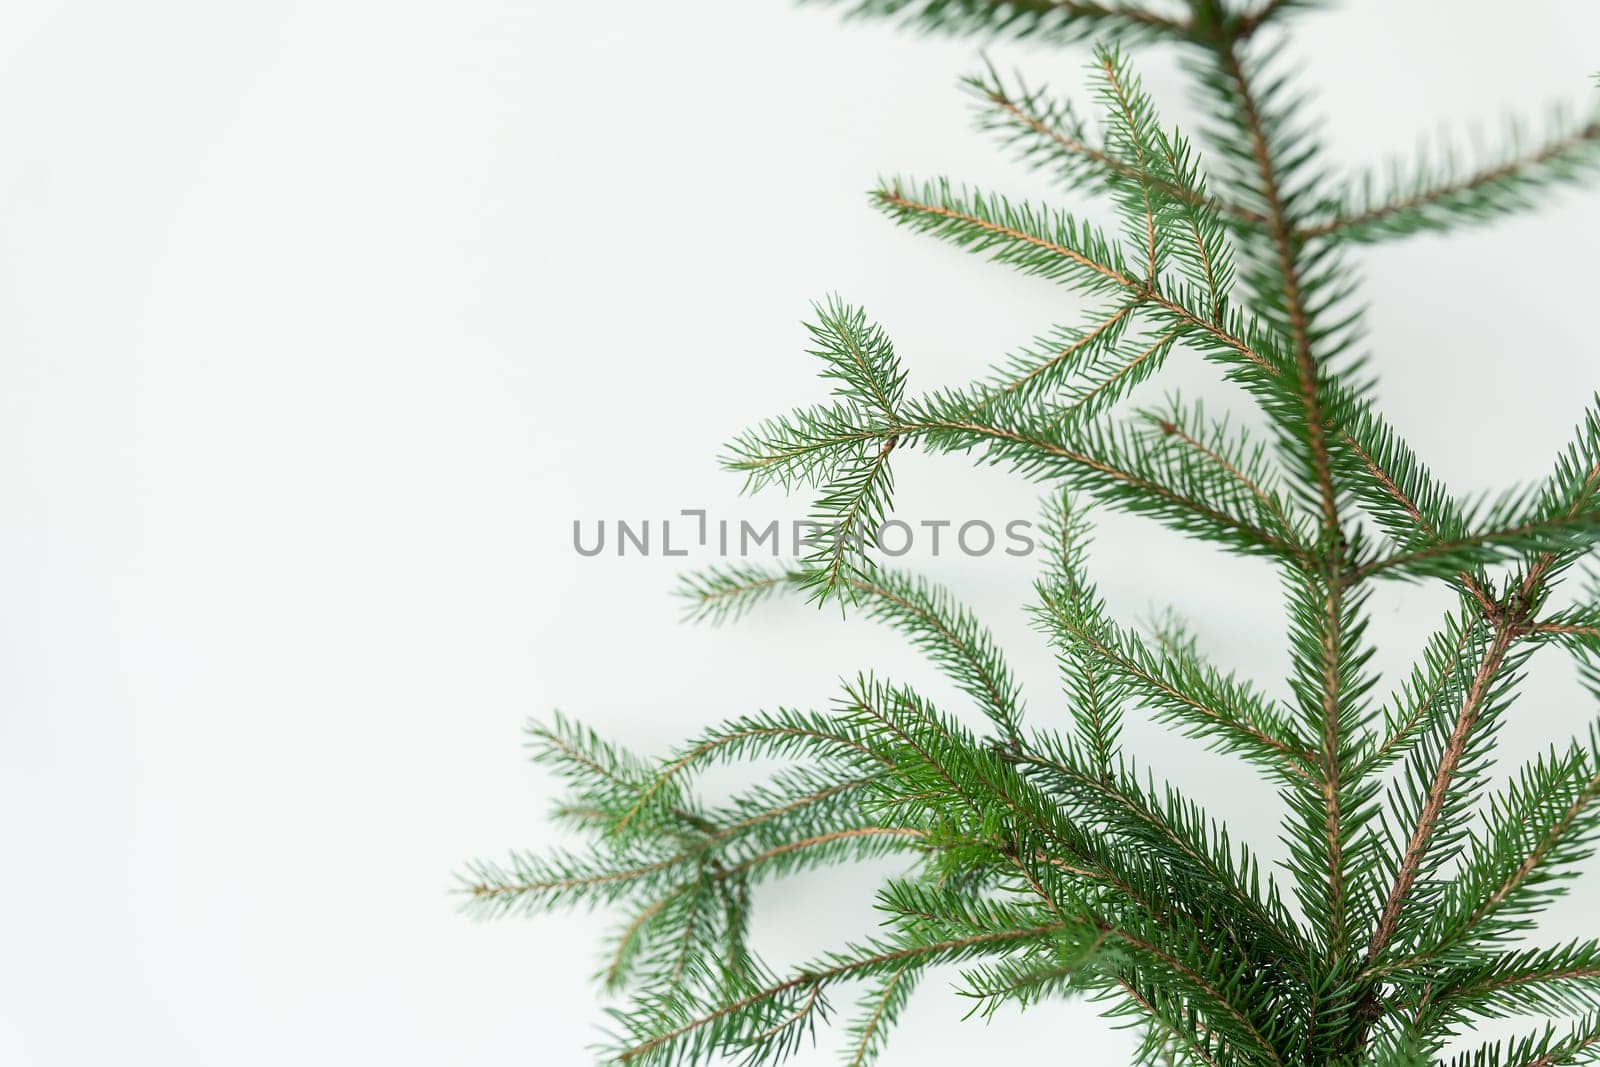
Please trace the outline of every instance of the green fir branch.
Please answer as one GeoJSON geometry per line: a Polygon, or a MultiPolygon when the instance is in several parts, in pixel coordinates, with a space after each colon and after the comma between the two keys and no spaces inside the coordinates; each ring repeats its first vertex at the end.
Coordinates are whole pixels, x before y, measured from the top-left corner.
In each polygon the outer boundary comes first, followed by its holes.
{"type": "Polygon", "coordinates": [[[1591,938],[1541,946],[1538,924],[1592,856],[1600,831],[1600,741],[1558,741],[1504,779],[1495,757],[1534,651],[1548,645],[1574,654],[1591,696],[1600,701],[1600,592],[1557,603],[1561,584],[1600,540],[1600,400],[1542,478],[1482,499],[1457,498],[1378,410],[1364,362],[1361,299],[1345,245],[1467,225],[1542,206],[1557,187],[1593,177],[1598,140],[1593,118],[1566,123],[1471,168],[1425,161],[1381,187],[1331,168],[1282,39],[1310,0],[1130,4],[1044,0],[851,0],[854,15],[983,39],[1165,41],[1179,45],[1205,111],[1199,150],[1161,118],[1126,55],[1106,43],[1094,49],[1088,108],[989,69],[965,82],[984,130],[1074,196],[1073,213],[946,181],[881,181],[871,200],[891,221],[1087,297],[1090,311],[1046,330],[962,383],[914,395],[886,330],[835,296],[813,308],[805,346],[830,395],[736,435],[723,459],[752,489],[806,490],[812,497],[810,551],[791,563],[727,560],[681,582],[689,619],[728,622],[783,594],[826,600],[895,629],[954,684],[957,707],[942,710],[912,687],[854,674],[833,707],[740,714],[652,759],[633,754],[560,717],[530,729],[531,752],[565,787],[554,814],[578,844],[466,865],[457,886],[464,911],[486,917],[595,906],[621,913],[605,942],[597,980],[626,999],[614,1012],[611,1060],[636,1064],[775,1063],[797,1052],[854,986],[841,1054],[848,1065],[874,1061],[930,969],[951,964],[973,1015],[1081,996],[1138,1033],[1135,1064],[1542,1067],[1600,1059],[1600,949],[1591,938]],[[995,637],[945,589],[879,564],[873,548],[891,507],[892,473],[932,455],[998,464],[1049,486],[1033,624],[1056,658],[1063,707],[1025,703],[995,637]],[[1089,507],[1132,513],[1276,572],[1284,593],[1289,676],[1275,689],[1212,664],[1195,634],[1169,614],[1135,628],[1094,578],[1089,507]],[[767,881],[841,864],[895,863],[876,895],[880,932],[794,969],[771,970],[750,945],[751,898],[767,881]],[[1234,756],[1280,791],[1280,860],[1270,862],[1139,757],[1131,724],[1141,715],[1234,756]],[[1367,615],[1382,578],[1441,585],[1452,608],[1397,679],[1379,679],[1367,615]],[[1177,396],[1130,405],[1136,390],[1184,358],[1207,360],[1253,408],[1214,415],[1177,396]],[[712,767],[753,762],[778,766],[718,801],[699,795],[712,767]],[[1485,1020],[1522,1019],[1525,1035],[1464,1048],[1485,1020]],[[1106,229],[1086,222],[1081,197],[1105,197],[1116,221],[1106,229]]]}

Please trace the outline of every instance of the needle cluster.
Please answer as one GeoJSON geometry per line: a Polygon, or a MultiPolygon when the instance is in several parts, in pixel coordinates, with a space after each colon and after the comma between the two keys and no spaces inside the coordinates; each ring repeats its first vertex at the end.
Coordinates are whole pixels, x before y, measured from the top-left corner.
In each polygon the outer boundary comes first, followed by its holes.
{"type": "Polygon", "coordinates": [[[848,1063],[871,1061],[928,969],[955,964],[975,1012],[1065,995],[1091,998],[1142,1034],[1137,1062],[1241,1067],[1338,1064],[1551,1067],[1600,1055],[1600,939],[1530,948],[1527,935],[1593,848],[1600,822],[1600,741],[1591,729],[1492,781],[1496,745],[1533,650],[1550,644],[1574,653],[1600,696],[1600,602],[1551,595],[1600,540],[1600,404],[1540,480],[1479,500],[1454,495],[1379,414],[1361,352],[1361,313],[1347,248],[1480,223],[1545,204],[1555,186],[1593,176],[1600,161],[1600,111],[1509,138],[1505,149],[1473,164],[1452,153],[1355,177],[1326,164],[1294,78],[1267,47],[1310,2],[1150,4],[1056,0],[855,0],[852,13],[941,32],[1052,43],[1098,39],[1083,103],[985,70],[964,81],[986,132],[1076,197],[1104,196],[1118,223],[1105,231],[1063,211],[940,178],[883,180],[870,198],[890,221],[1071,289],[1096,310],[1033,340],[964,387],[917,393],[888,334],[859,308],[833,297],[817,305],[808,349],[832,395],[739,434],[725,459],[752,487],[808,491],[820,536],[812,552],[786,566],[724,565],[684,580],[691,616],[726,622],[779,595],[833,603],[897,629],[955,682],[982,720],[937,708],[912,688],[867,673],[848,678],[834,707],[757,712],[711,728],[661,759],[640,759],[561,718],[531,728],[534,754],[570,786],[556,817],[589,837],[581,850],[474,863],[463,873],[463,901],[478,914],[527,913],[575,903],[621,909],[600,980],[628,997],[616,1012],[606,1059],[636,1065],[780,1061],[845,1001],[848,1063]],[[1006,466],[1046,486],[1047,559],[1030,611],[1059,658],[1065,707],[1029,717],[1016,679],[985,627],[942,589],[879,563],[872,536],[892,507],[894,466],[913,455],[959,454],[1006,466]],[[1129,511],[1272,569],[1282,585],[1292,663],[1284,697],[1209,662],[1181,624],[1129,625],[1097,591],[1086,557],[1092,507],[1129,511]],[[905,863],[877,892],[883,927],[793,969],[773,970],[747,946],[751,892],[793,871],[893,855],[905,863]],[[1272,867],[1123,747],[1121,724],[1144,715],[1238,759],[1280,790],[1287,860],[1272,867]],[[1456,600],[1413,669],[1384,693],[1366,623],[1370,590],[1381,581],[1440,583],[1456,600]],[[1270,429],[1258,439],[1178,397],[1130,408],[1130,399],[1172,359],[1203,359],[1240,387],[1270,429]],[[1199,144],[1162,122],[1123,51],[1126,44],[1170,43],[1184,52],[1208,116],[1199,144]],[[695,779],[715,763],[779,760],[773,779],[714,805],[697,796],[695,779]],[[1472,1047],[1481,1019],[1525,1017],[1527,1036],[1472,1047]]]}

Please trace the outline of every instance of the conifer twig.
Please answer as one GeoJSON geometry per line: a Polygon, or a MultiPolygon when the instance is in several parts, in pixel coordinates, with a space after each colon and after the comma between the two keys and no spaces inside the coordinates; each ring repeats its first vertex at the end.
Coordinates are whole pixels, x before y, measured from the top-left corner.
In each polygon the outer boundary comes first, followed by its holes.
{"type": "Polygon", "coordinates": [[[798,1049],[843,986],[866,982],[847,1039],[847,1063],[867,1067],[927,967],[958,964],[975,1013],[1087,993],[1141,1029],[1136,1062],[1220,1066],[1433,1063],[1484,1017],[1577,1015],[1574,1025],[1486,1043],[1449,1061],[1459,1067],[1555,1067],[1600,1049],[1600,941],[1528,948],[1517,944],[1600,842],[1600,728],[1531,759],[1491,790],[1494,743],[1534,648],[1553,644],[1579,655],[1583,682],[1600,697],[1600,604],[1547,608],[1561,577],[1600,544],[1600,396],[1544,481],[1473,504],[1453,497],[1382,417],[1352,349],[1359,330],[1343,243],[1480,220],[1533,205],[1532,190],[1587,174],[1589,126],[1493,167],[1363,206],[1319,156],[1299,95],[1256,34],[1316,0],[1192,1],[1183,19],[1130,5],[1026,0],[854,0],[855,13],[943,31],[1061,42],[1099,31],[1181,42],[1213,109],[1214,172],[1181,133],[1162,126],[1150,95],[1120,51],[1099,46],[1089,75],[1106,118],[1104,142],[1093,143],[1071,105],[976,78],[990,127],[1076,190],[1109,197],[1116,222],[1104,229],[1066,212],[940,181],[887,180],[871,196],[891,220],[1095,299],[1087,321],[1057,325],[966,385],[913,394],[886,330],[836,296],[815,305],[809,347],[831,396],[737,435],[724,461],[754,488],[814,489],[813,523],[838,535],[796,563],[726,561],[683,581],[690,618],[729,621],[779,592],[800,592],[892,626],[941,671],[984,726],[935,706],[916,689],[857,673],[828,711],[766,710],[732,718],[659,758],[645,761],[560,718],[532,732],[534,751],[569,787],[556,816],[587,839],[583,849],[469,865],[460,886],[470,912],[497,915],[571,904],[626,905],[601,977],[633,998],[616,1016],[623,1063],[683,1067],[731,1056],[770,1066],[798,1049]],[[1067,726],[1025,727],[1023,690],[990,633],[945,590],[877,563],[876,537],[891,509],[890,459],[967,455],[1052,484],[1039,531],[1046,558],[1030,614],[1057,660],[1067,726]],[[1169,621],[1129,628],[1093,578],[1087,502],[1141,515],[1277,572],[1285,592],[1290,668],[1286,696],[1206,660],[1193,634],[1169,621]],[[800,870],[893,856],[907,865],[877,890],[887,932],[778,978],[748,946],[751,887],[800,870]],[[1138,713],[1242,761],[1280,792],[1285,859],[1269,866],[1190,796],[1146,768],[1124,719],[1138,713]],[[1456,604],[1381,706],[1366,604],[1379,578],[1448,583],[1456,604]],[[1267,435],[1173,395],[1160,407],[1122,408],[1179,345],[1218,367],[1259,410],[1267,435]],[[747,758],[779,763],[772,776],[711,807],[694,794],[710,766],[747,758]]]}
{"type": "Polygon", "coordinates": [[[1376,228],[1399,215],[1419,212],[1531,172],[1600,141],[1600,120],[1596,120],[1533,150],[1462,177],[1440,183],[1390,201],[1348,214],[1341,214],[1302,227],[1296,232],[1302,240],[1341,236],[1349,232],[1376,228]]]}
{"type": "Polygon", "coordinates": [[[1488,697],[1490,688],[1515,639],[1511,626],[1501,625],[1496,628],[1494,640],[1485,652],[1458,714],[1437,766],[1418,820],[1406,844],[1399,871],[1385,901],[1365,957],[1369,966],[1377,960],[1393,937],[1408,895],[1416,881],[1421,862],[1436,828],[1457,769],[1488,697]]]}
{"type": "Polygon", "coordinates": [[[1343,640],[1345,545],[1320,390],[1320,369],[1313,353],[1298,261],[1299,247],[1280,192],[1278,175],[1256,97],[1239,57],[1237,45],[1230,41],[1219,49],[1221,66],[1234,92],[1256,166],[1260,192],[1267,209],[1266,227],[1276,252],[1278,276],[1290,333],[1296,379],[1308,437],[1306,441],[1321,514],[1320,566],[1324,589],[1320,636],[1321,704],[1321,746],[1319,755],[1327,853],[1330,941],[1334,954],[1341,954],[1349,934],[1347,929],[1341,756],[1342,680],[1340,664],[1343,640]]]}
{"type": "MultiPolygon", "coordinates": [[[[1104,151],[1048,123],[998,87],[980,84],[976,87],[983,97],[1013,121],[1038,137],[1046,139],[1067,154],[1080,157],[1107,171],[1133,180],[1141,176],[1138,169],[1122,162],[1104,151]]],[[[1158,186],[1164,196],[1207,207],[1214,211],[1233,217],[1244,223],[1258,224],[1265,221],[1260,215],[1245,208],[1213,197],[1201,196],[1174,183],[1147,176],[1147,180],[1158,186]]]]}

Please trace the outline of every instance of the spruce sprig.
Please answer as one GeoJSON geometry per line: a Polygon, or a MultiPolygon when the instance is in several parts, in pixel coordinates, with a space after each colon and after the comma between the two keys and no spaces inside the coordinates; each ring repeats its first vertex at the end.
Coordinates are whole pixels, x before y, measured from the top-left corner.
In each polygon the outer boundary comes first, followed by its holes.
{"type": "Polygon", "coordinates": [[[981,734],[910,687],[867,674],[848,675],[832,708],[753,712],[709,729],[660,759],[639,759],[561,717],[530,731],[535,755],[569,787],[554,816],[589,839],[580,849],[469,865],[460,886],[467,910],[490,916],[577,905],[624,909],[599,966],[601,983],[631,997],[616,1012],[607,1058],[622,1063],[776,1062],[796,1051],[850,990],[859,1001],[845,1023],[845,1062],[871,1062],[931,967],[954,966],[973,1014],[1081,995],[1139,1031],[1138,1064],[1545,1067],[1600,1058],[1600,942],[1525,943],[1600,839],[1600,741],[1593,725],[1495,781],[1496,739],[1512,713],[1531,654],[1545,644],[1569,651],[1600,698],[1600,593],[1552,608],[1552,590],[1600,544],[1600,402],[1543,479],[1475,500],[1453,494],[1377,410],[1363,350],[1362,307],[1345,246],[1483,222],[1541,206],[1555,187],[1590,177],[1600,156],[1596,119],[1556,120],[1542,140],[1509,134],[1504,149],[1469,167],[1448,152],[1378,179],[1343,176],[1328,164],[1282,48],[1262,44],[1262,29],[1287,30],[1307,0],[1170,4],[1052,0],[849,0],[848,12],[930,31],[1050,44],[1096,37],[1089,108],[988,68],[965,81],[983,131],[1069,192],[1106,198],[1117,222],[1104,230],[1070,213],[944,180],[885,179],[870,196],[889,220],[1090,297],[1091,314],[1048,330],[964,386],[916,393],[884,328],[836,296],[816,306],[808,347],[833,395],[761,423],[732,440],[724,459],[751,487],[810,490],[816,534],[811,552],[786,565],[725,564],[684,578],[688,617],[726,623],[789,593],[891,626],[941,670],[988,725],[981,734]],[[1030,610],[1059,663],[1067,722],[1026,718],[1022,690],[990,632],[947,591],[876,562],[875,532],[892,508],[892,466],[920,453],[973,455],[1047,484],[1042,571],[1030,610]],[[1090,564],[1090,503],[1139,515],[1275,570],[1284,591],[1291,670],[1281,694],[1206,659],[1193,635],[1170,615],[1134,625],[1097,589],[1090,564]],[[749,946],[750,895],[761,882],[801,870],[893,856],[905,866],[877,892],[882,929],[792,969],[771,970],[749,946]],[[1279,791],[1287,859],[1274,868],[1128,749],[1123,724],[1140,715],[1239,759],[1279,791]],[[1455,603],[1387,695],[1374,671],[1367,600],[1380,579],[1443,583],[1455,603]],[[1166,41],[1182,49],[1209,113],[1196,144],[1165,125],[1118,42],[1166,41]],[[1127,403],[1171,358],[1208,360],[1256,405],[1269,433],[1255,436],[1177,396],[1127,403]],[[698,797],[696,779],[719,762],[776,761],[771,778],[712,806],[698,797]],[[1481,1021],[1522,1017],[1525,1036],[1477,1044],[1481,1021]]]}

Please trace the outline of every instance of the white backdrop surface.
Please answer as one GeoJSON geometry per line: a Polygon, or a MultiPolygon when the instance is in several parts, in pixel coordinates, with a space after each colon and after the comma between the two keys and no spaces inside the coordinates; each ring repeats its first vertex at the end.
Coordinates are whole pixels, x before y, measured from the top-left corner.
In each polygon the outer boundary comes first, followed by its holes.
{"type": "MultiPolygon", "coordinates": [[[[950,695],[889,632],[778,603],[728,631],[679,626],[667,591],[686,560],[576,556],[571,522],[665,517],[698,506],[718,517],[800,515],[804,503],[742,498],[713,460],[721,441],[754,419],[821,396],[797,326],[811,300],[836,290],[886,323],[920,387],[958,382],[1075,309],[1058,291],[891,227],[862,196],[879,173],[947,174],[1030,195],[1043,187],[973,132],[954,79],[978,63],[971,43],[917,39],[775,0],[234,3],[7,3],[0,18],[0,1064],[583,1064],[602,1019],[590,975],[603,915],[473,924],[453,911],[451,874],[466,858],[556,842],[542,821],[552,783],[522,759],[521,723],[556,706],[652,753],[714,719],[762,707],[825,703],[841,675],[869,667],[950,695]]],[[[1477,490],[1540,474],[1600,383],[1593,315],[1600,192],[1485,231],[1399,243],[1363,254],[1375,363],[1393,419],[1456,488],[1477,490]]],[[[1584,98],[1600,61],[1600,4],[1361,0],[1304,20],[1297,52],[1316,85],[1334,158],[1353,165],[1410,149],[1418,133],[1584,98]]],[[[1285,665],[1275,583],[1261,567],[1187,545],[1138,520],[1107,518],[1094,560],[1105,592],[1124,617],[1170,602],[1192,617],[1218,659],[1268,679],[1285,665]]],[[[1114,1063],[1130,1042],[1081,1005],[960,1023],[960,1004],[929,982],[885,1062],[951,1064],[1024,1052],[1114,1063]]],[[[1038,723],[1061,719],[1049,655],[1022,615],[1031,564],[947,555],[920,563],[967,597],[1014,652],[1038,723]]],[[[760,897],[757,943],[782,960],[871,930],[870,876],[796,878],[760,897]]],[[[1036,494],[1004,473],[913,454],[898,471],[907,518],[1030,517],[1036,494]]],[[[1223,761],[1140,727],[1130,741],[1273,855],[1272,798],[1223,761]]],[[[1541,669],[1506,744],[1519,757],[1594,716],[1554,656],[1541,669]]],[[[1439,597],[1391,588],[1374,605],[1387,668],[1402,666],[1424,637],[1439,597]]],[[[1080,87],[1084,54],[996,48],[993,57],[1067,90],[1080,87]]],[[[1170,118],[1189,115],[1171,55],[1157,51],[1139,63],[1170,118]]],[[[1203,366],[1177,359],[1169,382],[1221,397],[1203,366]]],[[[1595,902],[1586,886],[1551,922],[1574,934],[1595,902]]],[[[799,1062],[833,1062],[828,1039],[799,1062]]]]}

